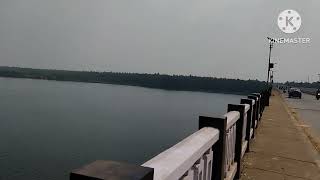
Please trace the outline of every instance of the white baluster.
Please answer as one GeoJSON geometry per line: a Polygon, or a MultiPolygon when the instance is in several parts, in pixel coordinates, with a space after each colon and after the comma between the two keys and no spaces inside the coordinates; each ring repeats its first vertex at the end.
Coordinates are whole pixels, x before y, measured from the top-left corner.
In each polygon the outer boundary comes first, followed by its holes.
{"type": "Polygon", "coordinates": [[[211,180],[212,174],[212,166],[213,156],[213,152],[211,148],[210,148],[208,152],[205,156],[206,156],[206,161],[207,159],[206,164],[206,175],[205,180],[211,180]]]}
{"type": "Polygon", "coordinates": [[[195,180],[193,179],[194,177],[194,171],[191,169],[187,171],[179,180],[195,180]]]}
{"type": "Polygon", "coordinates": [[[230,162],[230,130],[231,129],[227,130],[227,137],[226,140],[227,138],[226,146],[227,144],[226,151],[226,171],[228,171],[230,162]]]}
{"type": "Polygon", "coordinates": [[[203,174],[204,162],[202,158],[200,159],[195,163],[191,169],[194,171],[194,178],[192,179],[197,180],[203,180],[203,174]]]}
{"type": "Polygon", "coordinates": [[[236,127],[237,129],[236,124],[234,124],[233,129],[233,149],[232,147],[233,154],[232,161],[234,164],[235,155],[235,151],[236,137],[236,127]]]}

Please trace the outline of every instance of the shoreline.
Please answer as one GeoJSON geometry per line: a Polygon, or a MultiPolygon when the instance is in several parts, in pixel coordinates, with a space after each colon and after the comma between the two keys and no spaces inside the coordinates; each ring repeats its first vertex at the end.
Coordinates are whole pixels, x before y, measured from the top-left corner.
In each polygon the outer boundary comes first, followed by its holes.
{"type": "Polygon", "coordinates": [[[266,83],[264,81],[254,80],[250,80],[221,78],[206,76],[184,75],[175,74],[169,75],[170,74],[149,73],[114,72],[110,71],[105,72],[91,71],[59,70],[53,69],[39,69],[16,67],[12,67],[0,66],[0,77],[9,78],[34,79],[43,80],[64,81],[73,82],[94,83],[107,84],[124,85],[166,90],[175,91],[184,91],[197,92],[214,93],[231,94],[244,95],[261,91],[266,87],[266,83]]]}
{"type": "Polygon", "coordinates": [[[63,82],[70,82],[77,83],[96,84],[102,84],[112,85],[127,86],[138,87],[150,89],[154,89],[161,90],[169,91],[186,92],[191,92],[210,93],[220,94],[233,95],[245,95],[249,93],[255,93],[253,92],[241,92],[215,91],[208,91],[202,90],[204,91],[198,90],[180,90],[161,88],[156,88],[145,86],[134,85],[122,84],[111,83],[101,82],[81,81],[63,80],[56,80],[36,78],[24,77],[12,77],[0,76],[0,78],[7,79],[22,79],[37,80],[44,81],[63,82]]]}

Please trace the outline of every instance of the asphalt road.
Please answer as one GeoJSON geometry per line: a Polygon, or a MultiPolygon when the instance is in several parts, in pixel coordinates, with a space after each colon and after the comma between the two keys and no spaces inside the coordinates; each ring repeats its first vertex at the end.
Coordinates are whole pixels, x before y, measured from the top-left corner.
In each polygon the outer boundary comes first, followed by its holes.
{"type": "Polygon", "coordinates": [[[283,94],[289,106],[298,112],[298,116],[308,125],[309,125],[312,131],[319,137],[320,137],[320,100],[316,100],[315,96],[314,96],[307,94],[302,94],[302,99],[288,98],[288,94],[283,94]]]}

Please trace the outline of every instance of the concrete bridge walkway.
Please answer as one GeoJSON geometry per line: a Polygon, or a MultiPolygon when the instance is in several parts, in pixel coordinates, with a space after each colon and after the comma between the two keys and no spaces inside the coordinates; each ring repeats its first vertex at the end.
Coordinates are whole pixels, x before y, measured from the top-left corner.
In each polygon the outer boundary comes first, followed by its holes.
{"type": "Polygon", "coordinates": [[[257,129],[255,138],[250,145],[250,152],[245,155],[242,170],[243,168],[241,179],[244,180],[288,180],[320,180],[319,158],[320,154],[315,149],[308,138],[303,131],[303,124],[295,118],[290,110],[282,98],[279,92],[273,90],[270,102],[270,106],[266,108],[258,128],[257,129]]]}

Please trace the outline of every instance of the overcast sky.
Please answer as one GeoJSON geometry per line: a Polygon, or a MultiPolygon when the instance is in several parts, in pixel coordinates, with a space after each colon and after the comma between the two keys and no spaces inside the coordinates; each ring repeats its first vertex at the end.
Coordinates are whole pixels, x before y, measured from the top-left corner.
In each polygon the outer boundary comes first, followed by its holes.
{"type": "Polygon", "coordinates": [[[281,45],[276,45],[273,51],[273,58],[276,63],[275,79],[279,81],[293,80],[300,81],[307,81],[308,75],[311,82],[318,79],[316,74],[320,73],[320,22],[319,18],[320,0],[283,0],[279,1],[261,0],[249,0],[245,1],[231,0],[0,0],[0,66],[13,66],[41,68],[130,72],[138,72],[195,75],[233,78],[266,80],[268,49],[266,36],[277,37],[311,37],[311,44],[281,45]],[[302,20],[302,25],[298,32],[289,35],[282,32],[277,25],[277,18],[280,12],[287,9],[294,9],[300,13],[302,20]]]}

